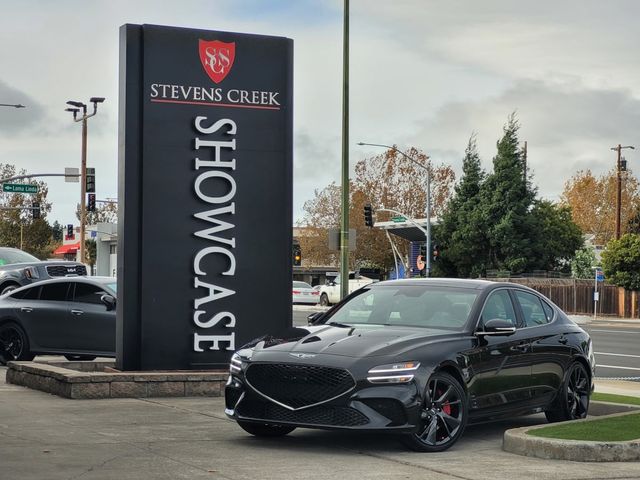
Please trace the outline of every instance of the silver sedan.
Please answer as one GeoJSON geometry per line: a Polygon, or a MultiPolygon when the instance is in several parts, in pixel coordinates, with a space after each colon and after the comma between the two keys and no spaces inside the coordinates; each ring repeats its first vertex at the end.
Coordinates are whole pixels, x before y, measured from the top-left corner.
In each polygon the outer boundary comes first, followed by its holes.
{"type": "Polygon", "coordinates": [[[319,291],[314,289],[308,283],[299,281],[293,281],[292,286],[292,303],[294,304],[298,303],[307,304],[317,304],[320,298],[319,291]]]}

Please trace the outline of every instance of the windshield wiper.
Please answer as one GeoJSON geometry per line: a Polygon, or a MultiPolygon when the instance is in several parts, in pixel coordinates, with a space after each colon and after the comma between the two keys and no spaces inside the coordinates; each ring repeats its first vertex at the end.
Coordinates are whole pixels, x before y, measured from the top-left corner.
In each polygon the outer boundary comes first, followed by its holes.
{"type": "Polygon", "coordinates": [[[335,326],[343,328],[352,328],[352,325],[349,325],[337,322],[330,322],[325,325],[335,326]]]}

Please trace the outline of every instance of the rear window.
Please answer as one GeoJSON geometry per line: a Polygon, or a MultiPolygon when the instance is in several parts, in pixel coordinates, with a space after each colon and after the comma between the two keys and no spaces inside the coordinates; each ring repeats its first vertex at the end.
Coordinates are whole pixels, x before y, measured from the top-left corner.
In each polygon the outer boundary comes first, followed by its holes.
{"type": "Polygon", "coordinates": [[[295,281],[293,283],[293,288],[313,288],[309,284],[305,282],[295,281]]]}
{"type": "Polygon", "coordinates": [[[18,250],[8,250],[0,249],[0,266],[5,265],[17,263],[29,263],[40,262],[40,260],[32,255],[22,251],[18,250]]]}
{"type": "Polygon", "coordinates": [[[55,283],[51,283],[41,286],[42,290],[40,296],[40,300],[61,301],[65,301],[67,298],[68,282],[57,282],[55,283]]]}

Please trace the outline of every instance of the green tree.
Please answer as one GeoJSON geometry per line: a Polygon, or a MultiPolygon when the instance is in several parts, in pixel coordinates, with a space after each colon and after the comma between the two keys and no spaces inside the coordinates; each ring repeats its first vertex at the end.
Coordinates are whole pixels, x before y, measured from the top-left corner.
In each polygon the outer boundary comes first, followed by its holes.
{"type": "Polygon", "coordinates": [[[634,234],[625,234],[618,240],[610,240],[602,254],[602,264],[605,275],[611,283],[623,287],[628,290],[640,290],[640,235],[634,234]]]}
{"type": "Polygon", "coordinates": [[[483,219],[479,207],[481,187],[486,175],[481,167],[480,159],[477,149],[476,137],[473,133],[469,140],[465,153],[462,169],[463,173],[459,183],[454,187],[454,194],[443,213],[440,224],[434,228],[434,237],[440,247],[441,255],[437,262],[433,262],[434,274],[447,276],[470,277],[477,277],[484,271],[488,247],[488,241],[483,223],[483,219]]]}
{"type": "Polygon", "coordinates": [[[58,244],[61,244],[63,241],[64,232],[63,229],[64,227],[56,220],[55,220],[52,226],[52,233],[53,241],[58,244]]]}
{"type": "Polygon", "coordinates": [[[534,226],[535,237],[533,237],[532,247],[533,257],[530,263],[531,268],[545,270],[563,270],[568,271],[575,253],[584,243],[582,232],[572,219],[571,209],[567,206],[558,205],[546,200],[537,200],[531,212],[532,222],[534,226]]]}
{"type": "Polygon", "coordinates": [[[592,269],[596,264],[596,256],[593,248],[589,246],[585,246],[576,251],[574,257],[571,262],[571,270],[573,278],[588,279],[593,277],[594,273],[592,269]]]}
{"type": "Polygon", "coordinates": [[[535,260],[531,239],[535,233],[534,219],[530,214],[536,195],[536,188],[531,185],[524,173],[524,165],[519,147],[518,131],[519,127],[515,114],[511,114],[504,128],[503,136],[497,143],[497,154],[493,160],[493,171],[482,185],[480,208],[486,226],[489,248],[486,268],[504,270],[519,273],[531,268],[535,260]]]}
{"type": "MultiPolygon", "coordinates": [[[[118,205],[116,201],[110,201],[106,202],[97,202],[95,211],[92,212],[86,211],[86,225],[96,225],[99,223],[117,223],[118,205]]],[[[80,205],[77,203],[76,210],[76,216],[79,221],[80,219],[80,205]]]]}

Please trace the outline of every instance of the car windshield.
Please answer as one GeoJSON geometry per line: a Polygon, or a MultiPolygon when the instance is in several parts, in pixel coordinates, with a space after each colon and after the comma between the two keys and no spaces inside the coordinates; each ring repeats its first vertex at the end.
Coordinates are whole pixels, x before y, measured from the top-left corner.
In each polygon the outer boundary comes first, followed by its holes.
{"type": "Polygon", "coordinates": [[[20,250],[0,249],[0,266],[5,265],[17,263],[26,263],[41,262],[38,258],[20,250]]]}
{"type": "Polygon", "coordinates": [[[461,331],[466,323],[473,305],[478,295],[475,290],[451,287],[440,287],[420,285],[387,285],[363,290],[326,319],[325,323],[347,325],[360,324],[406,326],[443,329],[461,331]]]}
{"type": "Polygon", "coordinates": [[[293,288],[309,288],[307,289],[313,288],[309,284],[305,282],[295,281],[293,283],[293,288]]]}

